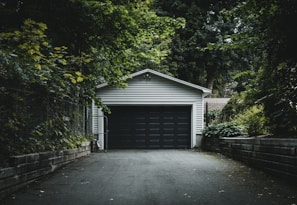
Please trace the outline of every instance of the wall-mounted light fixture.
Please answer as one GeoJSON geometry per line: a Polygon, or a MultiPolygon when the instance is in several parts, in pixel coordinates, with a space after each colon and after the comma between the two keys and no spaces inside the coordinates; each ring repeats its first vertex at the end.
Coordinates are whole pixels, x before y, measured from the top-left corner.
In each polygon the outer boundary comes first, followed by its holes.
{"type": "Polygon", "coordinates": [[[151,80],[151,77],[149,73],[145,73],[143,76],[143,80],[144,79],[148,81],[151,80]]]}

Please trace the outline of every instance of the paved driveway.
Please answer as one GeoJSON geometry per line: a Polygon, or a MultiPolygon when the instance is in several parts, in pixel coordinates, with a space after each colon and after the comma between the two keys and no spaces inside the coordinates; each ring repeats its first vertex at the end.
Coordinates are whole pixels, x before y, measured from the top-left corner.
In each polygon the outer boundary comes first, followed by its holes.
{"type": "Polygon", "coordinates": [[[297,187],[290,186],[280,182],[260,172],[250,169],[243,165],[216,154],[210,154],[185,150],[130,150],[124,151],[110,151],[106,153],[94,153],[90,156],[78,160],[61,169],[49,176],[12,195],[4,204],[32,205],[39,204],[44,205],[48,204],[63,205],[82,205],[87,204],[94,205],[107,204],[116,205],[120,204],[127,205],[151,205],[155,204],[166,205],[180,205],[195,204],[204,205],[208,204],[233,205],[270,205],[274,204],[285,205],[297,204],[297,187]]]}

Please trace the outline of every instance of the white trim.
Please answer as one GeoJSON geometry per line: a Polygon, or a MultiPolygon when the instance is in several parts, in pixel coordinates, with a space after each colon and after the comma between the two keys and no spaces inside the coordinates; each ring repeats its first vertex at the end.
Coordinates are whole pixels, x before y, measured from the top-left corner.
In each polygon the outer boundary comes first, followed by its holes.
{"type": "MultiPolygon", "coordinates": [[[[111,87],[106,83],[97,86],[97,95],[101,98],[103,103],[108,106],[185,106],[191,106],[191,141],[190,146],[192,147],[199,146],[199,136],[201,133],[204,125],[204,121],[203,117],[204,113],[204,97],[210,94],[211,90],[161,73],[149,69],[145,69],[125,77],[124,80],[128,80],[129,86],[125,89],[120,89],[111,87]],[[150,78],[143,78],[143,75],[150,78]]],[[[96,123],[99,125],[93,127],[103,130],[105,125],[96,118],[96,123]]],[[[102,145],[101,149],[104,149],[104,137],[100,135],[99,139],[102,145]]],[[[98,116],[103,114],[98,112],[98,116]]]]}
{"type": "Polygon", "coordinates": [[[141,106],[145,105],[146,106],[152,106],[150,105],[157,106],[162,106],[171,105],[182,106],[193,105],[193,102],[148,102],[150,103],[144,102],[128,102],[122,101],[124,102],[116,102],[110,103],[106,103],[107,106],[115,106],[113,105],[122,106],[128,106],[133,105],[137,106],[137,105],[141,106]]]}
{"type": "Polygon", "coordinates": [[[105,133],[104,126],[105,128],[104,121],[104,114],[101,108],[97,108],[98,112],[98,141],[100,145],[99,150],[104,150],[105,148],[105,133]]]}
{"type": "MultiPolygon", "coordinates": [[[[202,119],[202,126],[201,129],[202,127],[201,132],[202,132],[204,128],[204,124],[205,122],[204,117],[205,107],[205,103],[204,99],[206,98],[202,97],[201,101],[202,99],[202,105],[201,109],[203,121],[202,119]]],[[[203,134],[201,133],[196,133],[199,134],[203,134]]]]}
{"type": "MultiPolygon", "coordinates": [[[[203,92],[203,97],[207,96],[207,95],[211,94],[212,91],[210,89],[197,85],[181,80],[159,72],[149,69],[145,69],[134,73],[127,77],[122,78],[125,80],[141,75],[145,73],[150,73],[164,78],[170,80],[187,86],[190,87],[197,89],[203,92]]],[[[98,85],[97,88],[102,88],[108,86],[107,82],[102,84],[98,85]]]]}
{"type": "Polygon", "coordinates": [[[196,107],[196,103],[194,103],[192,104],[191,115],[191,148],[195,147],[196,145],[196,122],[197,124],[196,119],[197,112],[196,107]]]}
{"type": "MultiPolygon", "coordinates": [[[[196,103],[190,103],[186,102],[188,103],[179,104],[173,103],[169,105],[182,106],[191,106],[191,140],[190,147],[192,148],[196,146],[196,117],[195,117],[197,113],[196,112],[196,103]]],[[[103,133],[99,131],[98,138],[98,140],[100,144],[101,145],[100,150],[104,150],[105,148],[105,144],[104,137],[105,137],[103,133]]],[[[104,133],[104,126],[105,128],[104,121],[104,120],[99,119],[102,117],[99,117],[98,120],[98,129],[103,131],[104,133]]],[[[137,105],[143,106],[143,105],[147,106],[151,106],[152,104],[142,104],[136,103],[138,104],[108,104],[108,106],[118,105],[122,106],[137,105]]],[[[104,113],[103,113],[101,108],[97,108],[98,110],[98,115],[104,116],[104,113]]],[[[165,104],[153,104],[154,107],[155,106],[164,106],[169,104],[167,103],[165,104]]]]}

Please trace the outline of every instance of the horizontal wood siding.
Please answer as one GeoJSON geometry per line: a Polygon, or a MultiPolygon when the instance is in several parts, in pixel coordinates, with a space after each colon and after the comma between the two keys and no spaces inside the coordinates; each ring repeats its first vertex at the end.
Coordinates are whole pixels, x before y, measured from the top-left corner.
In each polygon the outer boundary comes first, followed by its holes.
{"type": "Polygon", "coordinates": [[[93,123],[92,129],[92,133],[95,134],[99,134],[98,123],[99,112],[98,108],[94,105],[94,101],[93,103],[92,110],[92,125],[93,123]]]}
{"type": "Polygon", "coordinates": [[[173,104],[181,104],[186,102],[190,103],[195,102],[201,99],[202,92],[200,91],[178,83],[153,75],[150,80],[145,80],[142,76],[138,76],[128,81],[129,85],[126,89],[118,89],[110,87],[105,87],[98,90],[97,94],[102,100],[106,104],[162,104],[166,103],[173,104]]]}
{"type": "Polygon", "coordinates": [[[195,115],[196,121],[196,134],[202,134],[202,132],[204,125],[204,105],[203,101],[204,102],[202,97],[200,94],[199,99],[196,103],[196,117],[195,115]]]}

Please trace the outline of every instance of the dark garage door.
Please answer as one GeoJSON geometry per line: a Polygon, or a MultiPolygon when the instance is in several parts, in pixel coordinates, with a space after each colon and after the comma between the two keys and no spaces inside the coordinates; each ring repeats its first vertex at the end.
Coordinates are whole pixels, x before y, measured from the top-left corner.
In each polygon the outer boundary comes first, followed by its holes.
{"type": "Polygon", "coordinates": [[[135,106],[131,107],[123,106],[111,106],[111,113],[108,117],[109,124],[108,143],[108,148],[113,149],[159,149],[163,148],[167,149],[172,148],[190,148],[191,140],[191,107],[189,106],[184,107],[180,106],[160,107],[153,106],[149,107],[135,106]]]}

